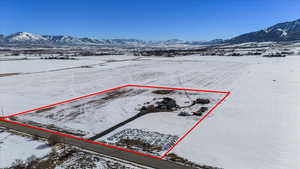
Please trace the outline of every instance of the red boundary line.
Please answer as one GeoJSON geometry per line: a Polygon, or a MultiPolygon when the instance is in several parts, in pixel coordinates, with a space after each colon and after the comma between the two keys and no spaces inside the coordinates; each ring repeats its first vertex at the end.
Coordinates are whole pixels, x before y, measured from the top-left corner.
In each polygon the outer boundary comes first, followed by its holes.
{"type": "Polygon", "coordinates": [[[15,116],[27,113],[34,111],[51,107],[62,104],[73,101],[88,97],[100,94],[111,91],[119,89],[126,87],[130,86],[129,85],[125,85],[123,86],[117,87],[110,89],[94,93],[86,95],[71,99],[56,103],[41,107],[37,108],[22,112],[14,114],[0,118],[0,120],[3,119],[9,118],[15,116]]]}
{"type": "Polygon", "coordinates": [[[26,127],[31,128],[38,130],[55,134],[71,138],[75,139],[92,143],[108,147],[117,149],[134,153],[150,157],[160,159],[162,158],[155,156],[139,152],[137,152],[127,149],[115,146],[114,146],[107,144],[99,142],[97,142],[89,140],[74,136],[62,133],[61,133],[54,131],[42,128],[37,127],[24,124],[16,122],[3,119],[0,120],[3,121],[14,124],[26,127]]]}
{"type": "Polygon", "coordinates": [[[14,124],[43,131],[71,138],[88,142],[108,147],[117,149],[142,155],[158,159],[163,159],[168,153],[174,149],[176,145],[180,143],[194,128],[198,126],[200,122],[201,122],[219,105],[231,94],[229,91],[220,91],[204,90],[192,89],[180,88],[162,87],[152,86],[136,85],[132,85],[128,84],[130,85],[125,85],[102,91],[86,95],[56,103],[41,107],[26,111],[14,114],[0,118],[1,121],[3,121],[14,124]],[[180,137],[174,145],[165,153],[160,157],[155,156],[144,153],[138,152],[131,150],[99,142],[92,141],[78,137],[46,129],[28,125],[12,121],[6,120],[6,118],[8,118],[16,116],[34,111],[51,107],[69,102],[92,96],[119,89],[124,88],[127,87],[132,87],[153,88],[166,89],[179,90],[183,90],[201,92],[218,93],[222,93],[226,95],[215,105],[199,120],[181,137],[180,137]]]}
{"type": "Polygon", "coordinates": [[[227,92],[225,96],[215,105],[210,109],[208,113],[207,113],[199,120],[193,125],[193,127],[188,130],[174,145],[165,153],[160,157],[163,158],[168,154],[168,153],[174,149],[176,145],[182,141],[191,131],[199,125],[199,123],[203,121],[208,115],[212,113],[213,110],[227,98],[230,94],[230,92],[227,92]]]}

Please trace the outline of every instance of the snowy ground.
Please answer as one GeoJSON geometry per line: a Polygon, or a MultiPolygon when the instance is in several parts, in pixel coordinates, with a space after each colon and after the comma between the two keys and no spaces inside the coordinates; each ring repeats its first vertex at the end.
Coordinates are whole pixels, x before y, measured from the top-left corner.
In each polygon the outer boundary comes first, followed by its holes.
{"type": "Polygon", "coordinates": [[[47,155],[51,150],[51,148],[45,144],[45,142],[34,140],[30,138],[28,138],[16,135],[3,131],[2,132],[0,128],[0,168],[9,167],[10,167],[13,162],[17,159],[24,161],[33,155],[37,157],[38,158],[40,158],[47,155]]]}
{"type": "MultiPolygon", "coordinates": [[[[182,136],[196,123],[219,101],[226,95],[224,94],[216,93],[194,92],[189,92],[175,91],[178,93],[174,93],[160,96],[161,97],[167,97],[172,98],[177,101],[177,104],[181,106],[187,106],[191,104],[192,100],[196,100],[196,98],[207,98],[211,101],[209,104],[197,105],[197,104],[193,106],[184,108],[180,108],[177,110],[170,112],[165,112],[151,113],[141,117],[127,124],[108,134],[103,137],[99,138],[98,141],[113,142],[107,139],[115,136],[114,135],[120,132],[133,129],[135,130],[157,132],[161,134],[165,134],[165,135],[169,134],[180,138],[182,136]],[[209,109],[204,112],[202,116],[198,116],[192,115],[192,112],[196,112],[202,107],[206,107],[209,109]],[[188,113],[191,116],[182,116],[178,115],[182,112],[188,113]]],[[[154,141],[152,137],[145,135],[146,136],[141,135],[138,139],[147,140],[144,142],[149,142],[154,141]]],[[[160,156],[170,148],[174,143],[164,148],[156,155],[160,156]]],[[[158,96],[152,93],[150,98],[159,98],[158,96]]],[[[165,140],[166,143],[171,140],[165,140]]],[[[145,101],[150,101],[151,105],[151,99],[145,101]]],[[[138,99],[142,97],[139,95],[138,99]]],[[[137,100],[136,98],[131,100],[137,100]]],[[[163,139],[163,137],[160,138],[163,139]]]]}
{"type": "Polygon", "coordinates": [[[300,71],[299,67],[300,61],[300,56],[283,59],[273,59],[266,61],[259,59],[256,60],[261,63],[249,65],[245,74],[237,79],[231,88],[232,94],[228,100],[216,110],[214,118],[207,119],[207,121],[197,128],[180,144],[175,148],[174,152],[195,161],[200,159],[207,164],[229,168],[238,168],[251,169],[256,168],[267,169],[271,168],[276,169],[295,169],[300,167],[300,133],[299,131],[300,109],[299,105],[300,101],[300,71]]]}
{"type": "Polygon", "coordinates": [[[156,94],[151,92],[158,90],[156,89],[133,87],[128,87],[81,99],[59,105],[53,107],[31,112],[17,116],[17,119],[23,122],[30,121],[36,122],[40,124],[52,124],[61,129],[61,131],[65,130],[84,135],[84,137],[88,138],[105,130],[139,113],[141,108],[145,103],[154,104],[161,98],[166,97],[173,98],[179,106],[186,106],[190,105],[192,101],[201,98],[209,99],[211,103],[204,105],[197,104],[187,108],[183,108],[170,112],[160,112],[146,115],[134,121],[140,121],[136,124],[132,124],[128,127],[149,129],[152,131],[160,130],[157,132],[162,132],[166,134],[175,134],[179,136],[183,135],[185,131],[192,127],[200,118],[195,116],[183,117],[177,115],[182,111],[185,111],[189,113],[195,112],[203,106],[210,108],[216,104],[225,94],[221,93],[189,92],[179,91],[175,91],[170,94],[156,94]]]}
{"type": "MultiPolygon", "coordinates": [[[[44,141],[32,140],[31,138],[15,134],[11,132],[7,132],[0,128],[0,169],[5,168],[12,167],[12,165],[21,164],[25,164],[33,159],[42,159],[44,162],[50,160],[49,163],[52,165],[48,165],[57,169],[76,168],[82,168],[105,169],[115,168],[130,169],[141,169],[139,168],[147,169],[148,167],[137,165],[124,161],[117,160],[102,156],[97,155],[90,152],[81,151],[76,148],[69,148],[70,150],[74,150],[74,152],[64,158],[62,156],[64,149],[57,148],[62,145],[58,145],[55,147],[49,147],[44,141]]],[[[44,163],[44,165],[43,168],[49,164],[48,163],[44,163]]]]}
{"type": "MultiPolygon", "coordinates": [[[[77,57],[75,58],[79,60],[49,60],[39,59],[39,57],[35,57],[21,56],[16,57],[0,56],[0,74],[11,73],[40,73],[50,71],[54,71],[71,68],[77,68],[81,66],[91,65],[93,66],[104,65],[104,63],[114,60],[122,59],[126,59],[126,56],[121,58],[115,58],[115,56],[111,56],[91,57],[77,57]],[[25,60],[18,60],[16,59],[21,59],[23,58],[28,58],[25,60]],[[1,60],[5,60],[6,61],[1,61],[1,60]]],[[[129,57],[129,59],[134,59],[131,57],[129,57]]],[[[46,57],[47,55],[43,56],[46,57]]]]}
{"type": "Polygon", "coordinates": [[[124,162],[114,160],[93,154],[84,152],[76,152],[70,157],[66,159],[63,163],[56,166],[55,169],[77,168],[79,169],[83,168],[102,169],[109,169],[113,168],[118,169],[152,169],[147,167],[146,167],[124,162]]]}
{"type": "MultiPolygon", "coordinates": [[[[228,99],[215,110],[211,116],[204,121],[172,151],[181,156],[198,163],[232,169],[258,169],[295,169],[300,168],[300,134],[298,124],[300,117],[299,113],[300,91],[300,56],[289,56],[285,58],[265,58],[253,56],[238,57],[196,56],[170,58],[147,57],[134,60],[111,62],[89,68],[63,70],[54,72],[37,73],[4,77],[0,78],[0,106],[3,112],[7,115],[26,110],[91,93],[127,84],[133,84],[176,87],[215,90],[228,90],[232,92],[228,99]]],[[[127,59],[136,57],[125,56],[127,59]]],[[[124,56],[115,56],[119,58],[124,56]]]]}

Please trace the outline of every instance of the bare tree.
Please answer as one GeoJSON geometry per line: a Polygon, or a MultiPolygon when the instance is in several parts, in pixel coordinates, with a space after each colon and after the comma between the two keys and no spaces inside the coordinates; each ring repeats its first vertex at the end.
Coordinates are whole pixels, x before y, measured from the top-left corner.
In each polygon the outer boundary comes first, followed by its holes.
{"type": "Polygon", "coordinates": [[[17,169],[24,169],[26,167],[26,163],[23,161],[19,159],[16,159],[12,164],[12,168],[17,169]]]}

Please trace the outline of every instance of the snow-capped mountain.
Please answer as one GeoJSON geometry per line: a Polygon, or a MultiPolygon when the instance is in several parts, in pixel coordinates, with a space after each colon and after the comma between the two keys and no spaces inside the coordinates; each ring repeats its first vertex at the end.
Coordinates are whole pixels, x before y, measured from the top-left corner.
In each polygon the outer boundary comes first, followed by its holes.
{"type": "Polygon", "coordinates": [[[40,35],[30,33],[26,32],[17,32],[17,33],[9,35],[10,36],[5,37],[5,41],[10,42],[38,42],[47,41],[47,38],[44,37],[40,35]]]}
{"type": "Polygon", "coordinates": [[[41,35],[25,32],[19,32],[6,36],[0,34],[0,45],[47,45],[58,46],[65,45],[69,46],[74,45],[86,46],[91,45],[103,46],[118,47],[138,47],[153,46],[157,47],[174,46],[199,45],[212,45],[225,43],[234,44],[238,43],[255,42],[267,42],[271,41],[275,42],[284,41],[291,41],[300,40],[300,19],[294,21],[281,23],[277,24],[266,29],[254,32],[243,34],[228,40],[217,39],[210,41],[185,41],[177,39],[172,39],[164,41],[146,41],[135,39],[98,39],[83,37],[85,38],[80,38],[72,36],[60,35],[41,35]]]}
{"type": "Polygon", "coordinates": [[[41,35],[25,32],[18,32],[5,37],[4,35],[3,40],[3,41],[7,43],[18,44],[49,44],[66,45],[70,45],[90,43],[99,43],[99,41],[95,39],[87,38],[79,38],[70,36],[60,35],[41,35]]]}
{"type": "Polygon", "coordinates": [[[80,39],[75,37],[62,35],[53,36],[49,35],[43,35],[43,37],[45,37],[49,43],[60,44],[78,44],[83,43],[80,39]]]}
{"type": "Polygon", "coordinates": [[[266,29],[254,32],[244,34],[231,39],[226,42],[233,43],[240,43],[251,42],[255,42],[278,41],[289,41],[300,40],[300,19],[294,21],[281,23],[277,24],[266,29]]]}
{"type": "Polygon", "coordinates": [[[146,41],[135,39],[98,39],[83,37],[85,38],[80,38],[71,36],[61,35],[41,35],[25,32],[17,32],[19,33],[15,33],[8,36],[3,36],[5,35],[0,36],[0,43],[2,44],[19,45],[25,45],[23,44],[30,45],[84,45],[92,45],[113,46],[132,47],[153,46],[153,45],[158,46],[174,45],[183,44],[189,44],[185,41],[177,39],[173,39],[164,41],[146,41]]]}

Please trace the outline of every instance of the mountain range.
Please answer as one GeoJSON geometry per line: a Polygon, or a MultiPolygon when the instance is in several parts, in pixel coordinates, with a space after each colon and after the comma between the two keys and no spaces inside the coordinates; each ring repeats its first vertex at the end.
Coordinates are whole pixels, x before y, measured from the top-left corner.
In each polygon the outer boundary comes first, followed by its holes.
{"type": "Polygon", "coordinates": [[[300,40],[300,19],[294,21],[281,23],[277,24],[266,29],[248,33],[235,37],[226,41],[228,43],[237,43],[256,42],[267,42],[272,41],[276,42],[285,41],[295,41],[300,40]]]}
{"type": "Polygon", "coordinates": [[[221,39],[217,39],[210,41],[185,41],[177,39],[173,39],[164,41],[148,41],[133,39],[106,39],[84,38],[80,38],[72,36],[60,35],[41,35],[25,32],[18,32],[7,36],[0,34],[0,45],[44,45],[57,46],[66,45],[70,46],[75,45],[81,45],[85,46],[92,45],[126,47],[132,47],[155,46],[161,46],[184,45],[206,45],[227,43],[232,44],[238,43],[255,42],[261,42],[272,41],[276,42],[285,41],[295,41],[300,40],[300,19],[294,21],[281,23],[277,24],[266,29],[248,33],[240,35],[231,39],[225,40],[221,39]]]}
{"type": "Polygon", "coordinates": [[[125,45],[140,45],[144,44],[144,41],[140,40],[132,39],[102,39],[102,40],[91,38],[80,38],[72,36],[60,35],[41,35],[25,32],[18,32],[7,36],[1,35],[0,36],[0,40],[1,44],[20,45],[110,45],[114,46],[125,45]]]}

